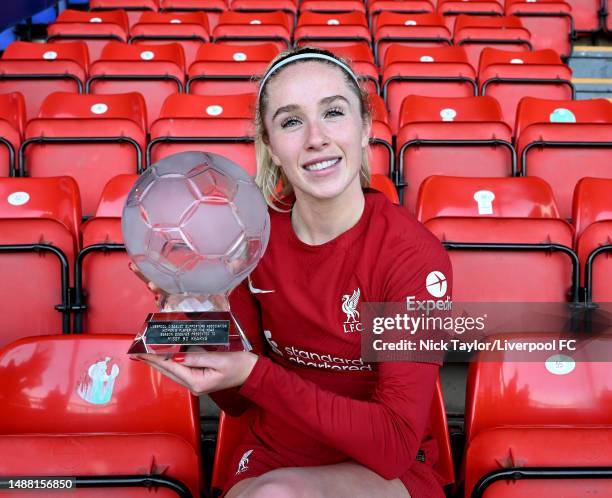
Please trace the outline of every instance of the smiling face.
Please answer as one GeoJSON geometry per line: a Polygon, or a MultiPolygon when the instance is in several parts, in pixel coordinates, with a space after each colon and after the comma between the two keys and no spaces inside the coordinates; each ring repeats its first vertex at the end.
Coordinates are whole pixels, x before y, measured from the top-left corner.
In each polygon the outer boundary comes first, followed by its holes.
{"type": "Polygon", "coordinates": [[[329,199],[345,196],[349,197],[361,192],[360,173],[363,155],[367,146],[370,128],[369,122],[364,122],[359,98],[347,82],[343,70],[329,64],[316,61],[308,61],[290,65],[280,71],[266,86],[267,106],[263,117],[267,138],[267,148],[274,163],[281,167],[287,179],[293,187],[297,199],[329,199]]]}

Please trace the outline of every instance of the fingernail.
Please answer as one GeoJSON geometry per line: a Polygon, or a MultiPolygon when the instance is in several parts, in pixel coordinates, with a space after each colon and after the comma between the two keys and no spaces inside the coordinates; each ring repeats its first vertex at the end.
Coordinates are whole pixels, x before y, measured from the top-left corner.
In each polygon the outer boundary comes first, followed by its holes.
{"type": "Polygon", "coordinates": [[[172,359],[174,359],[172,360],[178,363],[181,363],[185,361],[185,355],[183,354],[176,354],[178,355],[174,355],[172,359]]]}

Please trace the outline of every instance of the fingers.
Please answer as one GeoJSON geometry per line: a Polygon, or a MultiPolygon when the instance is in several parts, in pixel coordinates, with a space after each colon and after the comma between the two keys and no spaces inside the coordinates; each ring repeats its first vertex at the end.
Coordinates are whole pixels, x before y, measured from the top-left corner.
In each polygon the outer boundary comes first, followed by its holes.
{"type": "Polygon", "coordinates": [[[145,354],[143,355],[135,355],[140,359],[164,375],[193,392],[194,385],[192,385],[193,379],[190,379],[191,372],[186,367],[182,373],[180,365],[170,360],[165,360],[162,355],[145,354]],[[172,368],[174,367],[180,367],[178,368],[172,368]]]}

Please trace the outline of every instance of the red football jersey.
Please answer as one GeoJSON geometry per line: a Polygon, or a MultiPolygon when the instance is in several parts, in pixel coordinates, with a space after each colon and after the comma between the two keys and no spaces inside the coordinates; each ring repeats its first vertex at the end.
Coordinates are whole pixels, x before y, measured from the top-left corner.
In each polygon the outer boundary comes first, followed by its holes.
{"type": "MultiPolygon", "coordinates": [[[[438,364],[401,362],[364,363],[361,358],[360,311],[362,302],[405,302],[407,295],[422,300],[433,299],[426,288],[427,275],[439,271],[445,278],[443,300],[450,292],[452,279],[450,261],[441,243],[403,208],[392,204],[380,193],[366,190],[364,211],[357,224],[336,238],[322,245],[311,246],[299,240],[292,228],[290,214],[271,211],[271,235],[266,253],[249,279],[249,287],[260,309],[266,354],[261,356],[239,393],[257,405],[258,415],[249,435],[234,457],[237,467],[228,487],[243,478],[256,476],[272,467],[327,465],[352,459],[388,479],[401,478],[413,498],[443,496],[439,479],[432,467],[437,460],[437,448],[429,434],[428,417],[439,368],[438,364]],[[257,465],[258,454],[265,452],[269,467],[257,465]]],[[[233,307],[241,299],[233,297],[233,307]]],[[[244,309],[237,313],[244,320],[244,309]]]]}

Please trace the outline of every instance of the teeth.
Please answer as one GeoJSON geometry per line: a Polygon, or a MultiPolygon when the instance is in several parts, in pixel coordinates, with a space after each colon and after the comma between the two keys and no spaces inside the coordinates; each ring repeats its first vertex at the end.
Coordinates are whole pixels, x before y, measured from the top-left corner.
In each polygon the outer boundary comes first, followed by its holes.
{"type": "Polygon", "coordinates": [[[305,168],[309,171],[317,171],[325,169],[337,163],[338,159],[332,159],[334,160],[329,160],[320,162],[306,166],[305,168]]]}

